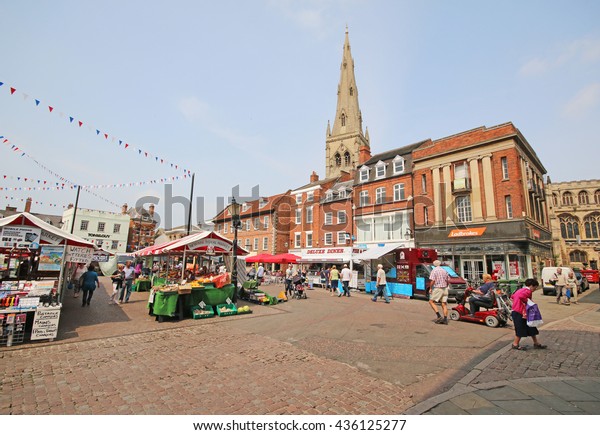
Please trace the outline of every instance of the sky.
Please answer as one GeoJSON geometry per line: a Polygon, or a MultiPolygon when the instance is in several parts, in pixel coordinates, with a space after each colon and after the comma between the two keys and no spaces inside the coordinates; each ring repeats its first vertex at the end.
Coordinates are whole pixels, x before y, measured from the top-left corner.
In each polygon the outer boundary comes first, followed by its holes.
{"type": "Polygon", "coordinates": [[[242,197],[274,195],[307,184],[312,170],[325,177],[325,138],[328,119],[333,123],[345,32],[348,27],[363,125],[368,128],[372,154],[429,139],[437,139],[479,127],[513,122],[534,149],[553,182],[599,178],[600,132],[600,2],[592,0],[546,1],[421,0],[391,1],[376,0],[130,1],[0,0],[0,161],[0,210],[10,205],[22,210],[27,197],[33,198],[32,212],[62,215],[63,209],[77,198],[72,185],[88,186],[80,193],[78,207],[119,212],[120,205],[155,204],[164,228],[185,224],[188,215],[181,203],[190,199],[192,184],[188,175],[194,173],[192,221],[211,220],[235,191],[242,197]],[[62,190],[24,190],[57,185],[62,190]]]}

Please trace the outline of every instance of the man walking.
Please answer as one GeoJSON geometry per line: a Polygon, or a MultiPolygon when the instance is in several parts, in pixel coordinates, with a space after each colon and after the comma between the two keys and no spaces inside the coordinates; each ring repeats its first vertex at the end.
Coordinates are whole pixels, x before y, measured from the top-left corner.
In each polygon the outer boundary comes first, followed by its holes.
{"type": "Polygon", "coordinates": [[[262,263],[260,263],[258,268],[257,271],[257,285],[258,285],[262,284],[265,270],[262,263]]]}
{"type": "Polygon", "coordinates": [[[289,264],[285,274],[285,286],[286,296],[291,296],[293,293],[292,283],[293,277],[293,268],[292,264],[289,264]]]}
{"type": "Polygon", "coordinates": [[[563,296],[563,292],[566,285],[566,275],[562,273],[562,268],[558,267],[553,275],[552,279],[554,282],[556,292],[556,296],[557,304],[559,304],[562,296],[563,296]]]}
{"type": "Polygon", "coordinates": [[[436,260],[432,263],[435,266],[429,277],[431,284],[431,293],[429,303],[436,315],[436,319],[434,322],[437,324],[448,324],[448,316],[447,303],[448,295],[449,275],[447,271],[441,267],[441,260],[436,260]],[[441,316],[437,307],[436,302],[441,304],[443,312],[443,319],[441,316]]]}
{"type": "Polygon", "coordinates": [[[390,303],[387,293],[386,284],[387,284],[385,272],[382,264],[378,264],[377,267],[378,268],[376,282],[377,286],[377,290],[375,295],[372,299],[373,302],[376,302],[379,295],[382,294],[385,300],[385,303],[390,303]]]}
{"type": "Polygon", "coordinates": [[[132,261],[127,260],[126,263],[124,270],[123,268],[124,274],[124,285],[121,289],[121,291],[119,299],[119,303],[128,303],[131,294],[132,286],[134,280],[135,274],[135,270],[132,265],[132,261]]]}
{"type": "MultiPolygon", "coordinates": [[[[341,271],[341,276],[343,291],[343,295],[349,297],[350,297],[349,285],[352,275],[352,273],[346,264],[344,264],[343,268],[341,271]]],[[[338,297],[342,296],[341,292],[338,297]]]]}

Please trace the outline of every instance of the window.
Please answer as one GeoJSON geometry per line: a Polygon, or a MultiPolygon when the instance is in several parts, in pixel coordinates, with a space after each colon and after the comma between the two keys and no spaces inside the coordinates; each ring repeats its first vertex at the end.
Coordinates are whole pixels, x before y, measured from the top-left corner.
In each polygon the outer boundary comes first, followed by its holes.
{"type": "Polygon", "coordinates": [[[220,232],[221,230],[221,225],[219,224],[218,226],[217,224],[215,228],[216,232],[220,232]]]}
{"type": "Polygon", "coordinates": [[[120,231],[120,229],[121,225],[119,224],[114,224],[113,227],[113,233],[119,233],[120,231]]]}
{"type": "Polygon", "coordinates": [[[469,196],[458,196],[456,199],[456,216],[458,222],[471,222],[472,218],[470,198],[469,196]]]}
{"type": "Polygon", "coordinates": [[[295,212],[295,223],[297,224],[301,224],[301,216],[302,210],[300,209],[296,209],[295,212]]]}
{"type": "Polygon", "coordinates": [[[359,202],[360,207],[369,205],[369,195],[368,191],[360,191],[359,202]]]}
{"type": "Polygon", "coordinates": [[[386,167],[385,163],[381,162],[379,162],[376,166],[376,177],[377,179],[385,177],[386,173],[386,167]]]}
{"type": "Polygon", "coordinates": [[[113,251],[118,249],[119,242],[118,240],[115,240],[111,241],[111,250],[113,250],[113,251]]]}
{"type": "Polygon", "coordinates": [[[575,239],[579,234],[579,229],[578,220],[576,217],[569,215],[563,215],[559,217],[560,223],[561,233],[562,239],[575,239]]]}
{"type": "Polygon", "coordinates": [[[311,202],[314,201],[314,192],[310,191],[312,192],[307,192],[307,202],[311,202]]]}
{"type": "Polygon", "coordinates": [[[594,195],[595,201],[596,204],[600,204],[600,190],[596,190],[598,191],[595,191],[594,195]]]}
{"type": "Polygon", "coordinates": [[[268,237],[264,237],[263,240],[263,249],[264,251],[268,250],[268,237]]]}
{"type": "Polygon", "coordinates": [[[338,224],[342,224],[346,223],[347,219],[346,218],[346,212],[344,211],[338,211],[337,214],[337,218],[338,224]]]}
{"type": "Polygon", "coordinates": [[[338,167],[340,167],[342,162],[341,155],[338,153],[336,153],[335,156],[335,165],[338,167]]]}
{"type": "Polygon", "coordinates": [[[98,222],[97,231],[100,232],[104,232],[105,228],[105,223],[103,222],[98,222]]]}
{"type": "Polygon", "coordinates": [[[512,219],[513,217],[513,210],[511,197],[512,196],[509,195],[505,196],[505,202],[507,217],[508,219],[512,219]]]}
{"type": "Polygon", "coordinates": [[[243,203],[242,206],[242,212],[246,212],[249,208],[249,205],[247,203],[243,203]]]}
{"type": "Polygon", "coordinates": [[[269,227],[269,216],[264,216],[264,222],[263,227],[264,229],[268,229],[269,227]]]}
{"type": "Polygon", "coordinates": [[[253,249],[254,251],[258,251],[259,238],[258,240],[258,238],[254,238],[253,241],[253,249]]]}
{"type": "Polygon", "coordinates": [[[386,190],[385,187],[380,187],[376,189],[376,199],[375,203],[378,204],[383,204],[385,201],[386,190]]]}
{"type": "Polygon", "coordinates": [[[346,244],[347,242],[347,233],[343,231],[337,232],[338,244],[346,244]]]}
{"type": "Polygon", "coordinates": [[[306,208],[306,223],[312,223],[313,221],[313,206],[311,206],[306,208]]]}
{"type": "Polygon", "coordinates": [[[568,206],[569,205],[573,205],[573,195],[570,193],[572,192],[565,192],[562,197],[562,205],[568,206]]]}
{"type": "Polygon", "coordinates": [[[553,192],[552,197],[553,205],[556,206],[558,206],[558,196],[554,193],[553,192]]]}
{"type": "Polygon", "coordinates": [[[503,180],[508,180],[509,178],[508,166],[508,162],[507,157],[502,157],[501,160],[502,174],[503,180]]]}
{"type": "Polygon", "coordinates": [[[338,198],[341,199],[343,199],[347,197],[347,191],[345,189],[341,189],[338,194],[338,198]]]}
{"type": "Polygon", "coordinates": [[[589,204],[589,197],[587,191],[580,191],[578,195],[578,201],[580,205],[585,205],[589,204]]]}
{"type": "Polygon", "coordinates": [[[251,248],[250,239],[246,238],[248,239],[245,239],[245,246],[247,251],[250,251],[251,248]]]}
{"type": "Polygon", "coordinates": [[[341,120],[341,126],[345,126],[346,124],[346,115],[343,113],[342,113],[340,118],[341,120]]]}
{"type": "Polygon", "coordinates": [[[301,246],[301,233],[295,233],[295,241],[294,239],[295,245],[294,243],[295,248],[300,248],[301,246]]]}
{"type": "Polygon", "coordinates": [[[332,218],[333,214],[332,212],[328,212],[324,214],[324,225],[331,225],[333,224],[333,220],[332,218]]]}
{"type": "Polygon", "coordinates": [[[260,220],[257,216],[255,219],[254,217],[254,229],[257,230],[260,228],[260,220]]]}
{"type": "Polygon", "coordinates": [[[351,157],[349,152],[347,150],[344,155],[344,165],[346,166],[350,166],[351,164],[351,157]]]}
{"type": "Polygon", "coordinates": [[[394,186],[394,201],[398,201],[405,200],[405,196],[404,183],[400,183],[395,185],[394,186]]]}
{"type": "Polygon", "coordinates": [[[591,239],[598,239],[600,232],[600,213],[596,213],[589,215],[584,218],[584,224],[585,234],[586,238],[591,239]]]}
{"type": "Polygon", "coordinates": [[[465,179],[469,177],[468,167],[467,162],[462,162],[454,165],[454,179],[465,179]]]}
{"type": "Polygon", "coordinates": [[[359,176],[359,180],[361,183],[364,182],[368,181],[369,177],[369,169],[367,168],[362,168],[360,171],[359,176]]]}
{"type": "Polygon", "coordinates": [[[302,202],[302,194],[296,194],[296,204],[301,204],[302,202]]]}
{"type": "Polygon", "coordinates": [[[245,221],[246,225],[246,230],[249,231],[251,230],[251,223],[250,219],[249,219],[245,221]]]}
{"type": "Polygon", "coordinates": [[[306,232],[306,247],[312,247],[313,240],[313,236],[312,231],[308,231],[310,232],[306,232]]]}
{"type": "Polygon", "coordinates": [[[576,250],[569,253],[569,258],[571,263],[576,263],[574,262],[581,263],[588,263],[587,258],[587,253],[583,251],[576,250]]]}
{"type": "Polygon", "coordinates": [[[263,208],[268,202],[268,199],[266,198],[260,198],[259,203],[259,208],[263,208]]]}
{"type": "Polygon", "coordinates": [[[327,192],[326,193],[326,201],[332,201],[333,199],[333,192],[329,192],[331,191],[327,192]]]}
{"type": "Polygon", "coordinates": [[[331,233],[325,233],[324,235],[324,239],[325,245],[332,245],[333,243],[333,234],[331,233]]]}
{"type": "Polygon", "coordinates": [[[427,178],[426,174],[422,174],[421,179],[421,185],[422,193],[427,193],[427,178]]]}
{"type": "Polygon", "coordinates": [[[405,162],[403,158],[399,156],[395,156],[397,157],[393,160],[393,170],[394,174],[399,174],[404,172],[405,168],[405,162]]]}
{"type": "Polygon", "coordinates": [[[428,209],[425,205],[423,209],[424,217],[424,225],[427,225],[429,222],[428,209]]]}
{"type": "Polygon", "coordinates": [[[228,231],[228,223],[224,223],[224,233],[226,234],[228,231]]]}

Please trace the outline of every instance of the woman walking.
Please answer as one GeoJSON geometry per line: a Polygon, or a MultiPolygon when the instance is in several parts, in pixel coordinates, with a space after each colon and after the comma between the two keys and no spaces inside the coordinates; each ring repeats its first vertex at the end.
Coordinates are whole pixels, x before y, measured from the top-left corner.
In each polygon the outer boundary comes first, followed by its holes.
{"type": "Polygon", "coordinates": [[[512,345],[512,349],[517,350],[527,350],[526,346],[521,346],[520,343],[521,339],[528,336],[532,337],[534,345],[534,349],[545,349],[548,347],[540,343],[537,338],[539,332],[536,327],[531,327],[527,325],[527,305],[528,299],[531,299],[534,291],[536,291],[539,286],[539,282],[535,279],[530,279],[525,280],[525,286],[517,291],[511,296],[512,302],[512,312],[511,314],[515,329],[515,337],[512,345]]]}
{"type": "Polygon", "coordinates": [[[83,274],[83,279],[82,290],[83,292],[82,307],[89,306],[93,295],[94,290],[99,286],[99,281],[98,276],[94,269],[94,266],[90,265],[88,268],[88,271],[83,274]]]}

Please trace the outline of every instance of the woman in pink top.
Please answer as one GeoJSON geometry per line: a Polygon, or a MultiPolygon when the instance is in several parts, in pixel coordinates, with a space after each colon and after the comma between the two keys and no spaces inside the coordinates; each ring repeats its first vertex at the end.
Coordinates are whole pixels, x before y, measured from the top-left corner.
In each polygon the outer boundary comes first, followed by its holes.
{"type": "Polygon", "coordinates": [[[512,302],[512,311],[511,315],[515,329],[515,337],[512,345],[512,349],[519,350],[526,350],[527,348],[519,345],[521,338],[531,336],[533,340],[535,349],[545,349],[548,347],[539,343],[537,336],[539,333],[538,328],[527,326],[527,301],[532,298],[532,294],[539,286],[539,282],[535,279],[527,279],[525,282],[525,287],[518,290],[511,296],[512,302]]]}

